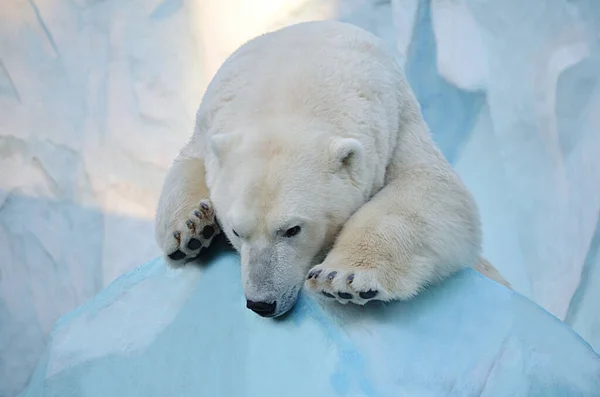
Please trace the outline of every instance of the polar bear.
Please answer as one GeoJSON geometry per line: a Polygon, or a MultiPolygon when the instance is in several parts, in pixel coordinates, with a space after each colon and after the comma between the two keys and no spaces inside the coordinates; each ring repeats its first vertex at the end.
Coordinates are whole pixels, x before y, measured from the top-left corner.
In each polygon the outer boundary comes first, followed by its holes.
{"type": "Polygon", "coordinates": [[[498,272],[480,256],[482,240],[478,210],[472,197],[434,143],[422,117],[419,106],[398,64],[377,37],[355,26],[335,21],[316,21],[292,25],[249,40],[226,60],[208,86],[198,111],[194,134],[171,166],[164,183],[156,218],[156,237],[168,263],[175,268],[195,258],[222,230],[240,255],[242,282],[248,308],[265,317],[280,316],[292,308],[302,287],[339,302],[362,304],[372,300],[410,299],[431,283],[436,283],[463,268],[473,266],[487,276],[505,284],[498,272]]]}

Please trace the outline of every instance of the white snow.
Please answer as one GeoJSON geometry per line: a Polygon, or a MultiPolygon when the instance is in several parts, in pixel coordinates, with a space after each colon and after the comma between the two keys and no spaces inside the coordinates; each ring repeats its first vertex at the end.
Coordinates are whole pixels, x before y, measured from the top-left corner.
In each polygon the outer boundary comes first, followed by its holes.
{"type": "Polygon", "coordinates": [[[119,276],[158,254],[154,241],[152,219],[160,187],[168,165],[191,132],[195,111],[207,82],[225,57],[245,40],[267,30],[308,19],[337,18],[368,28],[398,50],[436,139],[474,193],[483,213],[486,255],[521,292],[572,326],[600,352],[600,255],[596,254],[600,243],[600,89],[600,6],[595,2],[491,0],[380,1],[374,0],[137,0],[16,0],[0,3],[0,396],[14,396],[25,384],[42,353],[56,319],[86,301],[119,276]]]}

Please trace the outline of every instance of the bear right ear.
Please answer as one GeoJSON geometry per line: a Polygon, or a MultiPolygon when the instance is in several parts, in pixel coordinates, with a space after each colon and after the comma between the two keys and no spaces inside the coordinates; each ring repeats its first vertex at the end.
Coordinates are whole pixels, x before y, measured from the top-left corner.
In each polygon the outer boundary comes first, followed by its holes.
{"type": "Polygon", "coordinates": [[[340,138],[333,141],[330,148],[331,155],[336,171],[342,168],[347,169],[350,173],[355,174],[358,170],[362,162],[364,154],[364,147],[358,140],[350,138],[340,138]]]}
{"type": "Polygon", "coordinates": [[[223,162],[223,157],[227,147],[229,146],[233,138],[233,133],[217,133],[212,135],[210,139],[210,146],[211,150],[219,162],[223,162]]]}

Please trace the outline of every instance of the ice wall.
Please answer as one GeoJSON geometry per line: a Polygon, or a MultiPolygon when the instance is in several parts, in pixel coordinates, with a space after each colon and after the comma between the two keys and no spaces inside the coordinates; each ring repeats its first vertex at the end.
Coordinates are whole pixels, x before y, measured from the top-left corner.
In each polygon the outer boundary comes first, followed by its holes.
{"type": "Polygon", "coordinates": [[[567,1],[473,0],[395,0],[390,2],[373,0],[8,0],[0,3],[0,396],[12,396],[25,384],[57,317],[84,302],[119,275],[158,254],[152,235],[152,217],[165,170],[191,131],[194,112],[207,82],[226,56],[249,37],[286,24],[310,19],[339,18],[369,29],[397,48],[437,141],[473,191],[482,210],[485,234],[485,253],[520,291],[568,322],[599,351],[600,347],[600,270],[598,212],[600,205],[600,128],[598,70],[600,6],[592,0],[567,1]]]}
{"type": "MultiPolygon", "coordinates": [[[[407,57],[407,72],[421,102],[426,117],[440,145],[474,193],[482,211],[485,236],[485,255],[503,271],[517,289],[563,320],[564,319],[600,350],[600,313],[596,291],[600,281],[597,252],[600,236],[600,112],[600,2],[466,0],[462,1],[439,0],[429,3],[421,2],[407,57]]],[[[395,6],[403,7],[403,2],[395,2],[395,6]]]]}
{"type": "Polygon", "coordinates": [[[30,1],[10,0],[0,3],[0,247],[0,396],[12,396],[24,385],[40,355],[55,320],[60,315],[82,303],[117,276],[158,253],[152,241],[151,220],[161,177],[190,128],[193,112],[192,102],[200,95],[202,77],[192,70],[201,70],[200,54],[183,3],[147,1],[74,1],[50,0],[30,1]]]}

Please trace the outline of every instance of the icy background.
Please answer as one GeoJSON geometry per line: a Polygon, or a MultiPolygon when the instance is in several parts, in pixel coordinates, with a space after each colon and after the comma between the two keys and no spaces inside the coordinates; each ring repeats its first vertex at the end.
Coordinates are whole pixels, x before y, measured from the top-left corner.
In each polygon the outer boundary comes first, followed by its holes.
{"type": "Polygon", "coordinates": [[[225,57],[247,39],[265,31],[302,20],[336,18],[348,21],[373,31],[397,49],[435,138],[475,195],[481,210],[485,235],[485,254],[519,291],[567,323],[600,352],[600,52],[600,3],[594,0],[372,0],[7,0],[0,2],[0,397],[14,396],[25,385],[58,317],[80,305],[123,273],[159,254],[153,238],[152,219],[162,181],[169,163],[192,131],[193,117],[205,86],[225,57]]]}

